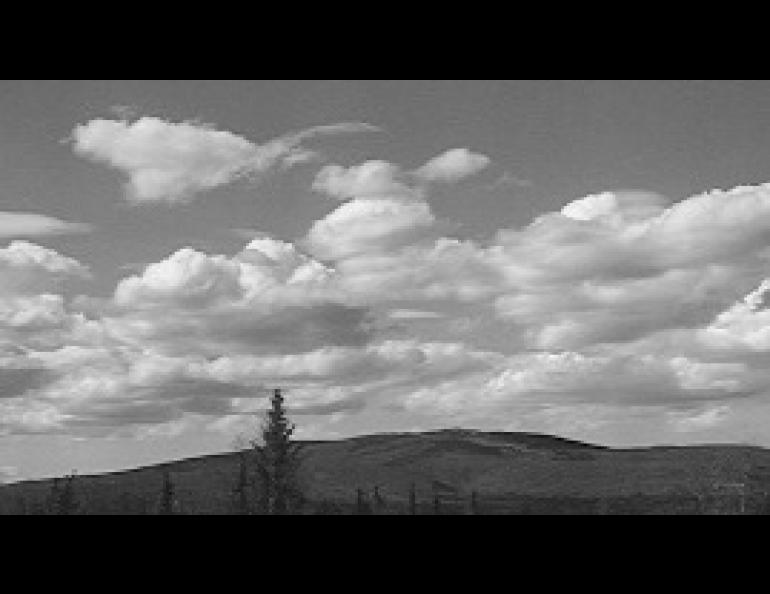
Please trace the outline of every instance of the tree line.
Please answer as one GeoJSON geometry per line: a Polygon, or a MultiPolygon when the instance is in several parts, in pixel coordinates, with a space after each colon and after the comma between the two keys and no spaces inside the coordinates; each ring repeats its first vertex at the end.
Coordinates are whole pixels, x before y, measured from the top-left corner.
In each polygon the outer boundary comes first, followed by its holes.
{"type": "MultiPolygon", "coordinates": [[[[629,496],[618,498],[537,498],[522,496],[480,499],[475,491],[465,498],[442,496],[436,489],[427,501],[418,501],[416,484],[410,483],[405,505],[401,500],[389,502],[377,485],[371,492],[358,488],[353,502],[345,502],[324,500],[310,503],[300,484],[299,471],[302,461],[302,444],[293,440],[295,425],[289,420],[281,390],[275,389],[257,435],[238,454],[238,470],[231,492],[230,513],[241,515],[288,515],[309,513],[370,515],[393,514],[426,515],[504,513],[579,513],[588,514],[649,513],[655,509],[670,509],[675,513],[737,513],[723,496],[709,498],[702,495],[679,493],[669,497],[629,496]]],[[[23,499],[16,500],[16,514],[75,515],[89,511],[77,496],[75,473],[54,480],[44,502],[29,503],[23,499]]],[[[160,515],[176,515],[195,511],[181,507],[172,473],[165,466],[161,473],[156,501],[132,500],[126,492],[121,499],[123,513],[152,513],[160,515]]],[[[749,506],[744,505],[743,493],[738,513],[770,514],[770,498],[765,494],[750,499],[749,506]]]]}

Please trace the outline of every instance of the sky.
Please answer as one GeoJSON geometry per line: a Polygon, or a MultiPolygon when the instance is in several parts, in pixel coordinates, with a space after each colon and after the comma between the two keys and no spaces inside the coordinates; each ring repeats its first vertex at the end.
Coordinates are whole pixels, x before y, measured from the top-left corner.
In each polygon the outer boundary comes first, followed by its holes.
{"type": "Polygon", "coordinates": [[[448,427],[543,432],[615,446],[730,442],[770,446],[770,111],[768,81],[218,81],[0,81],[0,481],[115,470],[182,457],[230,450],[254,434],[271,389],[281,386],[301,439],[331,439],[374,432],[427,430],[448,427]]]}

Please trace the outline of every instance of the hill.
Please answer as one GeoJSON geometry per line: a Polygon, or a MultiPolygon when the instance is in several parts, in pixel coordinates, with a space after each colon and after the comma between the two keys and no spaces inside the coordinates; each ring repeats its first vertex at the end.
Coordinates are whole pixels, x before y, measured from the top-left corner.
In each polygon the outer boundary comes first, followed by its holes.
{"type": "MultiPolygon", "coordinates": [[[[485,513],[692,513],[760,511],[770,484],[770,451],[757,447],[728,445],[615,449],[539,434],[447,430],[423,433],[379,434],[334,441],[304,441],[302,479],[308,499],[308,513],[345,513],[353,511],[358,488],[370,497],[375,486],[385,501],[382,513],[406,513],[410,486],[415,486],[420,512],[434,513],[434,497],[438,495],[441,513],[466,513],[471,493],[475,492],[479,509],[485,513]]],[[[192,458],[124,471],[77,477],[76,494],[85,513],[154,513],[160,492],[163,471],[170,471],[182,513],[230,513],[239,464],[237,452],[192,458]]],[[[0,487],[0,513],[41,513],[52,484],[50,480],[23,482],[0,487]]]]}

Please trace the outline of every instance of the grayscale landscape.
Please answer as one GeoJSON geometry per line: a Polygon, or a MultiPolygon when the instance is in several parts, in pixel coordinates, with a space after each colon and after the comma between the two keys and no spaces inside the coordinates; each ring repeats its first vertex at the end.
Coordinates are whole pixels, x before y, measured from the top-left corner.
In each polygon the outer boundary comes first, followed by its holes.
{"type": "Polygon", "coordinates": [[[748,80],[0,80],[0,514],[285,515],[754,515],[770,513],[770,81],[748,80]]]}

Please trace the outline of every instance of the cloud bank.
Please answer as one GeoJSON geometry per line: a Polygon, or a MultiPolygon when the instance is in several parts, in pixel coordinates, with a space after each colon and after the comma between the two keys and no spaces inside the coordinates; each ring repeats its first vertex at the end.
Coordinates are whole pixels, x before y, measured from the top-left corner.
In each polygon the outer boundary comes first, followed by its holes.
{"type": "MultiPolygon", "coordinates": [[[[329,424],[360,415],[401,414],[404,421],[429,418],[438,424],[470,424],[489,428],[534,427],[583,435],[639,419],[661,435],[691,434],[717,429],[766,396],[770,387],[768,293],[770,289],[770,184],[706,192],[675,202],[649,192],[607,192],[579,197],[521,227],[499,229],[486,242],[448,235],[433,212],[434,186],[469,179],[491,165],[488,157],[465,149],[450,149],[412,169],[382,160],[320,166],[308,188],[330,197],[328,210],[293,242],[261,235],[233,253],[212,253],[183,246],[119,280],[108,299],[74,299],[64,290],[68,282],[89,277],[88,266],[43,246],[17,239],[0,250],[0,431],[8,433],[55,432],[101,434],[198,423],[222,431],[263,404],[267,387],[286,386],[296,413],[314,416],[329,424]]],[[[124,171],[134,200],[178,202],[247,174],[301,162],[308,154],[304,142],[319,135],[366,129],[358,123],[312,129],[260,145],[204,125],[141,118],[135,122],[95,120],[75,130],[76,151],[124,171]]]]}

